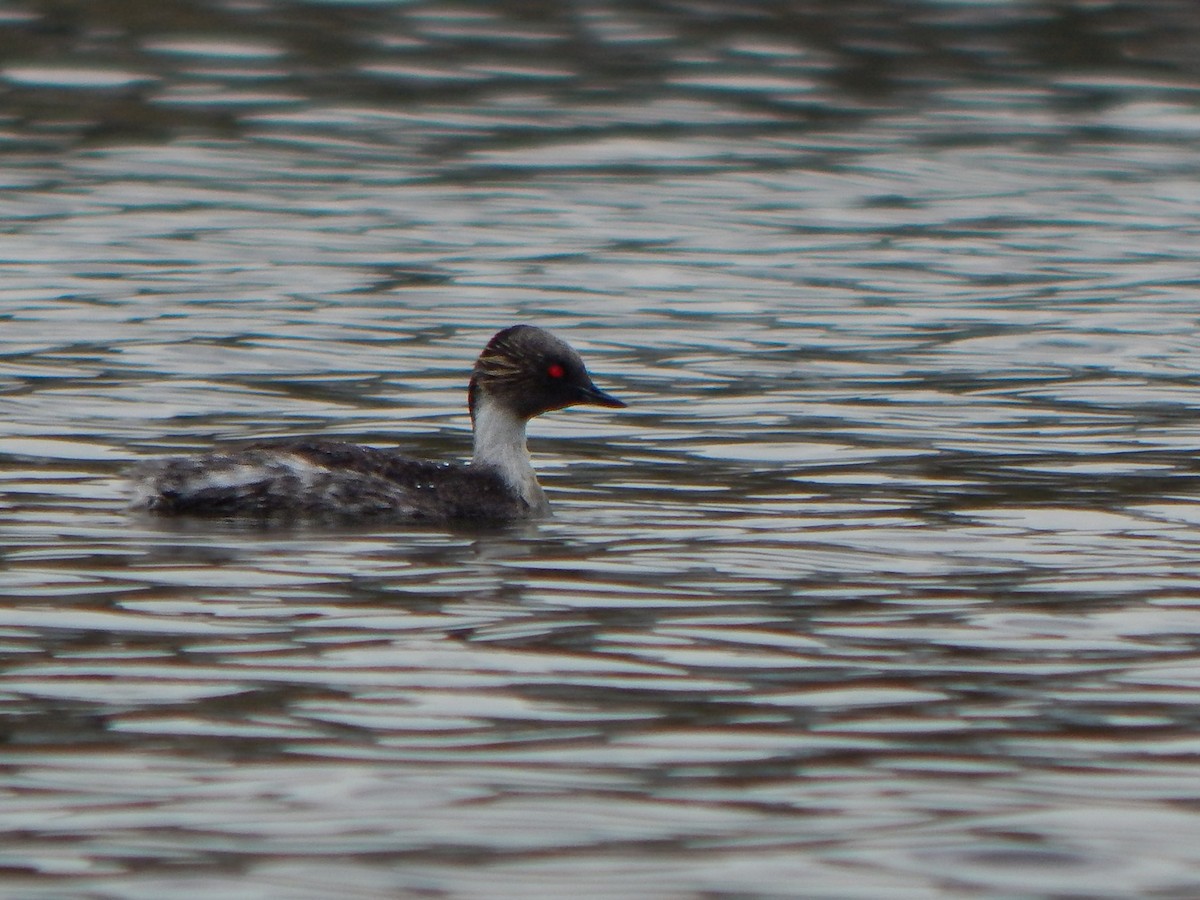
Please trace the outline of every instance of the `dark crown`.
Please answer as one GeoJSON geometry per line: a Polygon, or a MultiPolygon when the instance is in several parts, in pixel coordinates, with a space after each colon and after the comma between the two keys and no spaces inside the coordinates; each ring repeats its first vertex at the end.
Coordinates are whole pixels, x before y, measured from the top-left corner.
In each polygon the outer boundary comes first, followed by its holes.
{"type": "Polygon", "coordinates": [[[590,404],[622,408],[625,404],[599,390],[593,383],[578,353],[566,343],[543,329],[530,325],[517,325],[498,332],[489,342],[474,366],[469,391],[469,406],[473,419],[479,398],[484,394],[513,410],[518,416],[527,419],[546,412],[578,404],[590,404]]]}

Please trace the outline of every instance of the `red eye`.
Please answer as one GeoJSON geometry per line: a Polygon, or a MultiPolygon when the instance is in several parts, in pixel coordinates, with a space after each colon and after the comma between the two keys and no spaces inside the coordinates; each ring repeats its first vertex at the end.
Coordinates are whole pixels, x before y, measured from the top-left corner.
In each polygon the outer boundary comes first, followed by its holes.
{"type": "Polygon", "coordinates": [[[555,379],[559,379],[563,378],[565,373],[563,367],[557,363],[551,363],[547,368],[547,373],[550,378],[555,379]]]}

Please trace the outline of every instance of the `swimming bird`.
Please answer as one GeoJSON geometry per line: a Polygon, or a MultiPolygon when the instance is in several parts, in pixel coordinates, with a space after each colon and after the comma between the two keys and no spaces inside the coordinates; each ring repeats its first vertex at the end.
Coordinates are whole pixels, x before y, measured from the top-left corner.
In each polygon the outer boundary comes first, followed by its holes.
{"type": "Polygon", "coordinates": [[[595,386],[579,354],[561,339],[534,325],[518,325],[501,330],[490,340],[474,365],[468,389],[468,404],[473,430],[473,456],[469,464],[409,458],[393,450],[318,439],[251,444],[240,448],[145,463],[133,471],[133,508],[163,515],[193,515],[283,521],[298,519],[378,520],[440,524],[513,521],[547,515],[550,506],[536,476],[527,447],[526,426],[532,417],[578,404],[622,409],[626,404],[595,386]]]}

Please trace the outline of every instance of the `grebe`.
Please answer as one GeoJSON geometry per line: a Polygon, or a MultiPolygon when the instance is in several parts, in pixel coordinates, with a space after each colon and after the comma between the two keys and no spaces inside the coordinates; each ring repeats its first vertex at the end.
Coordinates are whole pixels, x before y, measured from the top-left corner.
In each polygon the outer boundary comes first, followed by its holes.
{"type": "Polygon", "coordinates": [[[542,413],[582,404],[622,409],[626,404],[594,386],[578,353],[561,339],[534,325],[517,325],[496,333],[475,363],[468,390],[468,405],[473,428],[473,458],[469,464],[412,459],[393,451],[333,441],[313,440],[253,444],[240,449],[151,462],[134,470],[133,508],[165,515],[195,515],[283,520],[310,518],[354,521],[366,519],[434,523],[504,522],[548,514],[549,505],[533,469],[526,443],[526,422],[542,413]]]}

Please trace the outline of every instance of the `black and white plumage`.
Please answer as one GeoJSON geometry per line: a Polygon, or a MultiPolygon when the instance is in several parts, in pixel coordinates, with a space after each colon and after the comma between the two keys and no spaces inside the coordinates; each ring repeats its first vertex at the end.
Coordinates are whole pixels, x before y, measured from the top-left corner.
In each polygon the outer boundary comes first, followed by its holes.
{"type": "Polygon", "coordinates": [[[394,451],[332,441],[312,440],[257,444],[190,457],[165,459],[141,465],[133,472],[133,507],[159,514],[251,518],[278,521],[309,519],[412,521],[438,524],[511,521],[543,515],[550,509],[533,469],[526,444],[527,420],[546,412],[582,404],[619,408],[626,405],[595,386],[577,352],[549,332],[531,325],[517,325],[495,334],[474,365],[467,398],[475,437],[471,463],[439,462],[409,458],[394,451]]]}

